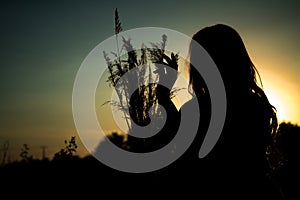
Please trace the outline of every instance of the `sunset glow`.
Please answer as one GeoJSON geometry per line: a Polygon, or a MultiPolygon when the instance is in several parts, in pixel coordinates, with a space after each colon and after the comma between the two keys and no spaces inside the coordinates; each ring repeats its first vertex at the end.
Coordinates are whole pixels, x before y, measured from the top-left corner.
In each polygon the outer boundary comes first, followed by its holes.
{"type": "Polygon", "coordinates": [[[266,79],[264,82],[264,89],[267,96],[271,104],[276,108],[277,112],[278,121],[285,121],[289,122],[298,123],[300,122],[300,109],[298,103],[300,99],[299,94],[295,87],[293,87],[290,83],[286,81],[286,83],[284,80],[276,79],[276,76],[279,77],[281,76],[279,74],[275,75],[274,75],[273,79],[266,79]]]}
{"type": "MultiPolygon", "coordinates": [[[[279,121],[289,121],[300,124],[300,52],[299,10],[299,2],[279,1],[234,1],[226,2],[218,0],[212,3],[208,1],[154,1],[128,3],[124,1],[107,1],[104,7],[101,1],[86,3],[79,1],[71,2],[59,1],[51,3],[41,3],[17,1],[4,3],[1,7],[1,68],[0,89],[1,93],[0,116],[0,138],[4,141],[10,140],[10,152],[12,160],[20,158],[19,153],[23,143],[27,143],[30,148],[30,153],[37,158],[41,157],[41,145],[47,145],[46,154],[50,157],[64,145],[63,141],[72,135],[76,135],[80,146],[80,140],[75,127],[72,112],[72,90],[76,74],[81,64],[91,50],[101,42],[114,35],[114,9],[118,8],[122,25],[124,31],[135,28],[144,27],[161,27],[171,29],[191,36],[200,29],[213,24],[220,23],[230,25],[240,33],[251,58],[260,73],[265,91],[271,103],[276,107],[279,121]]],[[[106,132],[117,130],[108,105],[100,107],[104,102],[96,96],[96,111],[106,132]]],[[[97,95],[101,95],[109,91],[103,87],[97,95]]],[[[172,45],[171,41],[167,41],[167,46],[172,45]]],[[[85,147],[79,146],[81,150],[85,151],[85,147]]]]}

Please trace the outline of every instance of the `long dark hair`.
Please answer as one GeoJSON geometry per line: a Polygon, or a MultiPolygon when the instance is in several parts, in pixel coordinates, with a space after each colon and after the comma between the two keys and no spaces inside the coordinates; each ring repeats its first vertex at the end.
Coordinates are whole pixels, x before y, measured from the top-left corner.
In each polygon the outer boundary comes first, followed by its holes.
{"type": "MultiPolygon", "coordinates": [[[[217,66],[223,79],[229,103],[236,100],[232,98],[237,98],[237,94],[246,98],[250,96],[256,99],[264,110],[263,113],[269,127],[267,129],[270,135],[274,138],[278,125],[275,107],[271,105],[263,89],[260,77],[258,71],[251,60],[240,35],[234,29],[229,26],[221,24],[210,26],[202,29],[193,35],[192,39],[200,44],[210,55],[217,66]]],[[[190,64],[190,86],[194,91],[195,94],[199,99],[208,93],[207,89],[203,80],[194,67],[190,64]]],[[[197,56],[197,52],[193,51],[191,44],[190,51],[190,57],[197,56]]]]}

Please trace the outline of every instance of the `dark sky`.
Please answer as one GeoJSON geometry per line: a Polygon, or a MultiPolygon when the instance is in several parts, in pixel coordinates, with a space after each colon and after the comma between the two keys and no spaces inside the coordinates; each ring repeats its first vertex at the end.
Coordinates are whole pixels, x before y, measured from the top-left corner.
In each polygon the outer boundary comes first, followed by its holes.
{"type": "Polygon", "coordinates": [[[12,159],[17,159],[21,144],[26,143],[30,146],[33,154],[37,157],[41,156],[40,145],[48,145],[47,153],[49,157],[63,146],[64,139],[68,139],[72,135],[77,135],[72,118],[72,90],[75,77],[80,65],[89,52],[99,43],[114,34],[114,9],[118,8],[124,31],[133,28],[151,26],[169,28],[190,35],[205,26],[217,23],[225,23],[234,27],[241,35],[244,40],[250,55],[260,72],[271,101],[280,106],[279,112],[280,118],[300,123],[300,110],[297,104],[300,100],[300,56],[300,28],[299,1],[268,1],[254,0],[246,2],[240,1],[163,1],[159,0],[151,1],[67,1],[29,1],[2,1],[0,8],[0,23],[1,27],[0,48],[1,57],[0,80],[1,101],[0,108],[0,146],[3,140],[10,140],[12,159]]]}

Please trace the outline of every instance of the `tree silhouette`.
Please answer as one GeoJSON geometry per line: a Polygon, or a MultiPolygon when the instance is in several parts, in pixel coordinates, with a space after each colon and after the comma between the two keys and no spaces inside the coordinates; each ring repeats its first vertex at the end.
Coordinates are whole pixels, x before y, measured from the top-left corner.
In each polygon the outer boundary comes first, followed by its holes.
{"type": "Polygon", "coordinates": [[[22,146],[20,156],[22,159],[22,161],[28,162],[32,160],[33,157],[29,155],[29,151],[30,149],[28,145],[29,144],[23,144],[23,148],[22,146]]]}
{"type": "Polygon", "coordinates": [[[5,165],[5,164],[7,160],[6,157],[7,159],[7,155],[9,147],[9,140],[7,140],[1,145],[0,149],[0,153],[2,153],[1,157],[2,156],[0,167],[1,166],[5,165]]]}
{"type": "Polygon", "coordinates": [[[300,188],[299,184],[294,184],[299,181],[300,177],[300,148],[299,144],[300,138],[300,126],[297,125],[290,122],[282,122],[279,126],[276,136],[275,140],[276,148],[280,152],[278,160],[280,160],[280,165],[276,169],[273,175],[275,177],[275,181],[279,183],[281,188],[286,200],[293,199],[299,199],[300,197],[299,192],[300,188]]]}
{"type": "Polygon", "coordinates": [[[76,150],[78,147],[76,143],[75,136],[72,136],[70,140],[69,141],[65,140],[64,143],[65,143],[65,147],[60,150],[59,152],[55,153],[53,160],[64,160],[72,158],[76,152],[76,150]]]}

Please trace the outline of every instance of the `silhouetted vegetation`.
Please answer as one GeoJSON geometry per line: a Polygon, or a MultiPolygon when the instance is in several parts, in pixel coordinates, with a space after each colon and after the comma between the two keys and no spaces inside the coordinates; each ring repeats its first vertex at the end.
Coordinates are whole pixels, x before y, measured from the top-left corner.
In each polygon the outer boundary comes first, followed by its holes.
{"type": "Polygon", "coordinates": [[[5,140],[3,144],[1,144],[0,148],[1,162],[0,166],[6,165],[5,164],[7,161],[7,157],[9,146],[9,140],[5,140]]]}
{"type": "Polygon", "coordinates": [[[65,147],[60,150],[59,152],[55,153],[55,154],[53,159],[56,160],[63,160],[72,158],[76,152],[76,150],[78,147],[75,140],[75,136],[72,136],[70,140],[69,141],[65,140],[64,143],[65,143],[65,147]]]}
{"type": "Polygon", "coordinates": [[[29,155],[29,151],[30,149],[28,145],[27,144],[23,144],[23,148],[21,148],[21,151],[20,156],[22,159],[22,161],[29,162],[31,159],[32,161],[32,156],[29,155]]]}
{"type": "Polygon", "coordinates": [[[122,28],[117,8],[115,11],[115,26],[116,48],[116,52],[111,52],[114,58],[112,60],[104,50],[103,55],[106,61],[110,76],[108,77],[107,81],[109,85],[115,88],[119,99],[119,102],[109,102],[113,105],[117,107],[124,112],[124,117],[127,123],[128,128],[130,132],[134,131],[132,124],[129,120],[130,117],[137,124],[144,127],[150,123],[149,111],[151,107],[152,109],[153,116],[158,117],[162,116],[157,112],[157,106],[158,100],[163,98],[158,97],[159,95],[166,96],[165,98],[170,99],[178,89],[171,91],[166,90],[160,91],[159,79],[163,79],[167,77],[171,80],[173,77],[173,85],[176,80],[178,74],[173,74],[171,75],[167,68],[161,66],[157,66],[157,64],[162,64],[165,66],[169,66],[177,71],[178,67],[178,54],[170,53],[169,57],[165,51],[165,48],[167,44],[167,36],[162,34],[162,41],[157,43],[151,43],[151,48],[149,48],[143,43],[140,50],[135,50],[131,42],[131,39],[121,38],[122,45],[119,48],[119,34],[122,28]],[[145,66],[139,71],[134,71],[134,76],[130,76],[130,81],[127,77],[125,80],[119,81],[122,76],[128,72],[143,65],[145,66]],[[149,66],[153,63],[158,67],[154,70],[149,66]],[[132,89],[136,90],[132,96],[130,92],[132,89]]]}
{"type": "MultiPolygon", "coordinates": [[[[143,174],[130,174],[117,171],[106,166],[97,160],[91,155],[80,157],[76,155],[77,145],[74,135],[70,140],[64,140],[65,146],[52,156],[51,160],[34,159],[30,154],[29,144],[25,144],[21,149],[20,155],[22,159],[12,162],[0,167],[0,176],[2,181],[6,181],[6,185],[10,182],[14,183],[20,181],[20,182],[27,181],[26,186],[31,185],[33,180],[35,185],[38,181],[44,184],[50,180],[55,180],[62,183],[70,181],[70,185],[74,184],[78,181],[88,181],[91,177],[94,179],[99,178],[102,182],[114,180],[116,182],[132,182],[146,185],[150,185],[155,183],[155,187],[159,187],[159,185],[170,184],[171,187],[174,184],[181,184],[177,181],[189,181],[182,178],[191,173],[198,173],[192,170],[199,170],[204,169],[191,166],[184,166],[184,160],[179,162],[176,161],[175,164],[155,172],[143,174]],[[187,170],[185,171],[178,171],[176,170],[187,170]]],[[[282,122],[279,126],[276,138],[276,142],[277,149],[283,157],[279,158],[282,163],[273,171],[272,178],[273,183],[279,187],[286,199],[293,199],[293,197],[298,196],[299,185],[293,183],[300,179],[300,171],[299,160],[300,150],[299,146],[300,132],[300,127],[295,124],[282,122]]],[[[130,143],[124,136],[117,133],[112,133],[108,138],[118,146],[125,149],[130,149],[130,143]]]]}
{"type": "Polygon", "coordinates": [[[300,144],[299,146],[300,138],[300,126],[289,122],[282,122],[279,126],[275,140],[276,147],[280,154],[280,159],[281,163],[276,169],[273,174],[274,180],[278,184],[279,184],[282,191],[285,195],[286,199],[295,199],[299,198],[299,194],[300,186],[297,182],[299,182],[300,178],[300,144]]]}
{"type": "MultiPolygon", "coordinates": [[[[272,125],[261,131],[265,124],[261,125],[261,120],[275,120],[273,110],[260,88],[255,84],[256,93],[252,92],[250,96],[242,96],[236,101],[232,97],[236,91],[227,88],[228,96],[229,123],[225,124],[224,131],[230,136],[221,137],[217,147],[210,155],[202,160],[198,159],[199,144],[194,142],[184,155],[167,167],[154,172],[137,174],[124,173],[113,169],[103,164],[90,155],[83,157],[76,156],[77,148],[76,137],[72,136],[69,140],[64,141],[65,146],[53,155],[53,159],[34,159],[30,154],[29,144],[24,144],[20,153],[21,160],[5,164],[0,167],[0,179],[7,184],[10,180],[12,185],[16,182],[23,184],[34,180],[35,185],[46,182],[55,181],[54,190],[67,190],[71,193],[76,192],[74,188],[80,179],[81,188],[95,186],[99,190],[105,187],[111,188],[118,193],[115,187],[125,187],[131,189],[141,188],[149,190],[162,189],[166,192],[176,192],[177,188],[189,187],[189,193],[197,194],[201,200],[203,194],[212,194],[219,193],[225,196],[240,192],[239,188],[248,187],[246,191],[256,190],[254,186],[261,184],[267,190],[269,186],[262,183],[248,183],[243,180],[265,180],[261,179],[250,179],[262,171],[255,169],[264,166],[265,152],[256,152],[256,147],[267,145],[267,160],[270,168],[265,172],[276,190],[274,195],[278,199],[294,199],[300,188],[296,183],[300,180],[300,144],[300,127],[296,124],[281,122],[277,130],[277,121],[271,121],[272,125]],[[257,141],[255,136],[265,131],[271,133],[271,137],[263,137],[264,141],[257,141]],[[249,104],[241,109],[236,107],[242,99],[249,104]],[[248,98],[253,98],[258,109],[250,106],[248,98]],[[255,95],[262,99],[264,104],[270,106],[266,109],[257,100],[255,95]],[[253,118],[251,117],[262,114],[261,118],[253,118]],[[240,136],[247,133],[246,139],[240,136]],[[257,156],[260,163],[255,163],[257,156]],[[198,186],[195,191],[191,186],[198,186]],[[238,189],[232,186],[240,185],[238,189]],[[242,182],[230,183],[238,180],[242,182]],[[247,116],[241,117],[246,112],[247,116]],[[245,123],[244,118],[249,119],[245,123]],[[255,153],[255,158],[251,157],[255,153]]],[[[141,153],[153,151],[167,144],[176,134],[180,120],[180,113],[171,101],[174,91],[160,85],[159,78],[170,78],[173,85],[178,74],[174,74],[158,65],[155,71],[149,69],[135,75],[138,80],[127,80],[116,88],[120,102],[109,102],[123,110],[127,121],[130,116],[137,125],[144,126],[150,123],[149,111],[152,106],[158,103],[163,105],[168,114],[165,125],[159,133],[149,138],[139,138],[114,132],[107,137],[97,148],[96,152],[101,150],[101,146],[109,140],[119,147],[128,151],[141,153]],[[131,96],[126,85],[132,81],[136,83],[147,83],[146,79],[152,79],[156,74],[157,84],[141,84],[131,96]]],[[[168,54],[164,51],[168,37],[163,34],[161,43],[151,43],[152,47],[148,48],[144,45],[139,52],[134,50],[130,41],[122,37],[122,49],[126,50],[126,54],[122,57],[118,43],[118,35],[122,29],[119,15],[116,9],[115,14],[115,32],[117,44],[117,52],[112,54],[117,58],[111,60],[106,52],[103,52],[110,75],[107,81],[112,87],[116,87],[119,80],[128,71],[141,65],[162,64],[178,70],[178,55],[173,53],[168,54]]],[[[198,76],[192,84],[198,83],[202,86],[196,89],[197,98],[205,98],[207,94],[206,88],[198,76]]],[[[128,120],[129,132],[135,131],[128,120]]],[[[156,107],[153,111],[157,116],[161,116],[156,107]]],[[[239,199],[248,199],[247,192],[239,199]]],[[[209,106],[205,105],[204,112],[209,112],[209,106]]],[[[198,133],[198,140],[202,141],[203,136],[198,133]]],[[[204,113],[204,123],[210,120],[205,118],[207,113],[204,113]]],[[[200,131],[205,131],[207,127],[200,127],[200,131]]],[[[229,84],[230,80],[226,79],[225,84],[229,84]]]]}
{"type": "MultiPolygon", "coordinates": [[[[115,88],[119,99],[110,103],[122,111],[128,128],[128,133],[125,139],[128,144],[124,146],[130,151],[137,152],[145,152],[155,150],[160,148],[169,142],[174,136],[178,127],[180,116],[171,100],[180,88],[175,88],[171,90],[164,86],[160,85],[160,80],[168,80],[171,87],[174,85],[177,77],[179,55],[172,52],[169,53],[165,51],[167,43],[167,36],[162,34],[162,42],[150,43],[151,47],[142,44],[141,49],[137,50],[133,47],[130,39],[122,38],[121,48],[119,45],[119,34],[122,29],[117,8],[115,11],[115,24],[116,52],[111,52],[114,58],[112,60],[107,53],[103,51],[103,56],[106,61],[110,76],[108,77],[107,81],[109,85],[115,88]],[[134,123],[140,126],[145,126],[149,125],[151,121],[150,116],[151,112],[152,117],[160,120],[167,119],[166,125],[162,131],[157,136],[146,139],[132,136],[132,133],[137,131],[135,128],[134,123]],[[165,108],[168,114],[168,119],[158,109],[159,104],[165,108]],[[135,75],[125,78],[123,75],[130,71],[135,75]],[[142,66],[139,71],[132,70],[142,66]],[[175,69],[172,71],[168,68],[175,69]],[[122,76],[123,80],[119,80],[122,76]],[[132,89],[136,90],[133,93],[132,89]]],[[[153,122],[147,131],[156,133],[161,129],[153,122]]],[[[138,134],[146,134],[144,131],[138,134]]]]}

